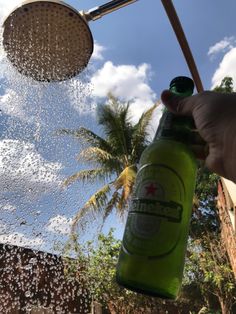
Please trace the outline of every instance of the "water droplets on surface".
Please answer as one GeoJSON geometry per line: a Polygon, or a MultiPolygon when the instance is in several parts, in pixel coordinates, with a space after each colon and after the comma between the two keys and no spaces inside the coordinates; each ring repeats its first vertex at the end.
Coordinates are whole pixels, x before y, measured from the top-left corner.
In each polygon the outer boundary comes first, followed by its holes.
{"type": "MultiPolygon", "coordinates": [[[[62,185],[63,180],[72,173],[78,171],[79,165],[75,158],[80,148],[75,139],[56,135],[56,130],[64,128],[74,129],[80,126],[90,127],[94,122],[94,109],[90,96],[92,87],[89,83],[89,68],[80,76],[64,82],[51,83],[43,82],[39,83],[18,73],[16,69],[11,65],[0,46],[0,172],[1,176],[0,193],[0,265],[4,270],[0,279],[0,283],[5,289],[4,296],[0,296],[0,313],[7,313],[8,309],[23,307],[27,313],[35,313],[37,307],[46,308],[50,314],[56,310],[59,313],[88,313],[90,300],[83,288],[75,283],[66,281],[63,274],[62,260],[56,255],[55,242],[66,243],[72,218],[87,197],[81,184],[63,190],[62,185]],[[50,255],[41,251],[51,252],[50,255]]],[[[24,57],[27,58],[29,52],[26,48],[24,57]]],[[[90,187],[87,187],[87,193],[90,194],[90,187]]]]}

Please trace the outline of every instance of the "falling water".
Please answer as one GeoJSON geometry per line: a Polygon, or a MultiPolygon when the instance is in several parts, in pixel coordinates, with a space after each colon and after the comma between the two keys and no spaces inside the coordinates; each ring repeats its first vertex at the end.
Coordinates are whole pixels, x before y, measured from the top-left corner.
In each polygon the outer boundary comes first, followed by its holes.
{"type": "MultiPolygon", "coordinates": [[[[73,129],[83,126],[90,128],[94,121],[94,108],[90,99],[91,89],[89,82],[90,70],[88,69],[79,76],[67,81],[54,83],[38,82],[19,73],[9,62],[4,54],[2,47],[0,47],[0,155],[0,171],[1,175],[0,190],[0,258],[1,271],[0,286],[4,288],[0,296],[0,313],[12,313],[19,308],[27,313],[38,313],[37,307],[49,309],[39,313],[89,313],[91,300],[85,288],[73,280],[68,281],[64,278],[62,261],[59,255],[55,255],[55,242],[66,243],[70,229],[72,218],[79,208],[83,204],[90,192],[84,193],[84,188],[79,184],[67,189],[62,188],[62,183],[65,178],[78,170],[79,166],[75,160],[80,148],[75,139],[55,135],[58,129],[66,128],[73,129]]],[[[29,41],[29,51],[27,48],[23,57],[26,63],[29,56],[30,46],[29,41]]],[[[22,43],[15,42],[16,47],[22,43]]]]}

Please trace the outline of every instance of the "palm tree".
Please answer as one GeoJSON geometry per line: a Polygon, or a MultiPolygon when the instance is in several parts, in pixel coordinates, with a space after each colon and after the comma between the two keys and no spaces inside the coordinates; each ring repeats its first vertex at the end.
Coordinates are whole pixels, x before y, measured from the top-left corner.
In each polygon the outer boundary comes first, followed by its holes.
{"type": "Polygon", "coordinates": [[[95,167],[77,172],[66,179],[64,183],[66,186],[77,180],[93,183],[96,180],[106,183],[100,189],[95,192],[78,212],[74,218],[73,225],[74,227],[83,216],[92,210],[94,213],[101,213],[104,221],[114,208],[118,215],[122,217],[127,211],[128,201],[132,193],[137,171],[137,167],[141,154],[148,143],[148,128],[154,111],[158,104],[153,105],[150,109],[143,113],[136,125],[130,122],[130,110],[129,103],[123,104],[111,95],[109,95],[109,102],[98,109],[98,124],[102,127],[105,136],[104,138],[98,135],[86,128],[82,127],[76,130],[63,129],[59,131],[60,134],[71,135],[75,137],[82,143],[87,144],[85,148],[81,151],[78,158],[95,167]]]}

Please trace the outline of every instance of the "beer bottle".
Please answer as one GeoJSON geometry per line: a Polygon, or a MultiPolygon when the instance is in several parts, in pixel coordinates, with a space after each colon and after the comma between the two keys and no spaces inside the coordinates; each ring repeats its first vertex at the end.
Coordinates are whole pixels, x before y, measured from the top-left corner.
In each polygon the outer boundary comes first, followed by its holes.
{"type": "MultiPolygon", "coordinates": [[[[188,144],[193,123],[189,117],[182,117],[174,115],[165,109],[156,134],[153,141],[143,152],[140,161],[140,167],[138,172],[128,215],[116,272],[117,282],[128,289],[150,295],[173,299],[177,297],[181,285],[188,234],[196,176],[196,160],[188,144]]],[[[193,95],[194,83],[190,78],[181,76],[171,80],[170,89],[173,93],[184,96],[193,95]]]]}

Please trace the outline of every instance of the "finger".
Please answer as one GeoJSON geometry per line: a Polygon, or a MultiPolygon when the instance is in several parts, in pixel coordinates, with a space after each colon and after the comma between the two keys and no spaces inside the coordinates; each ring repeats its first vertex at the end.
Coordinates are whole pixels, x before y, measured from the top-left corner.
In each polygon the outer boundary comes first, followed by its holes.
{"type": "Polygon", "coordinates": [[[224,169],[223,162],[223,158],[221,154],[221,150],[219,149],[217,149],[211,145],[210,144],[209,153],[205,161],[205,165],[209,168],[208,169],[220,175],[224,176],[224,169]]]}
{"type": "Polygon", "coordinates": [[[194,107],[194,103],[192,99],[194,97],[181,97],[174,94],[168,90],[166,90],[162,92],[161,98],[164,105],[173,113],[188,116],[192,116],[193,109],[194,107]]]}

